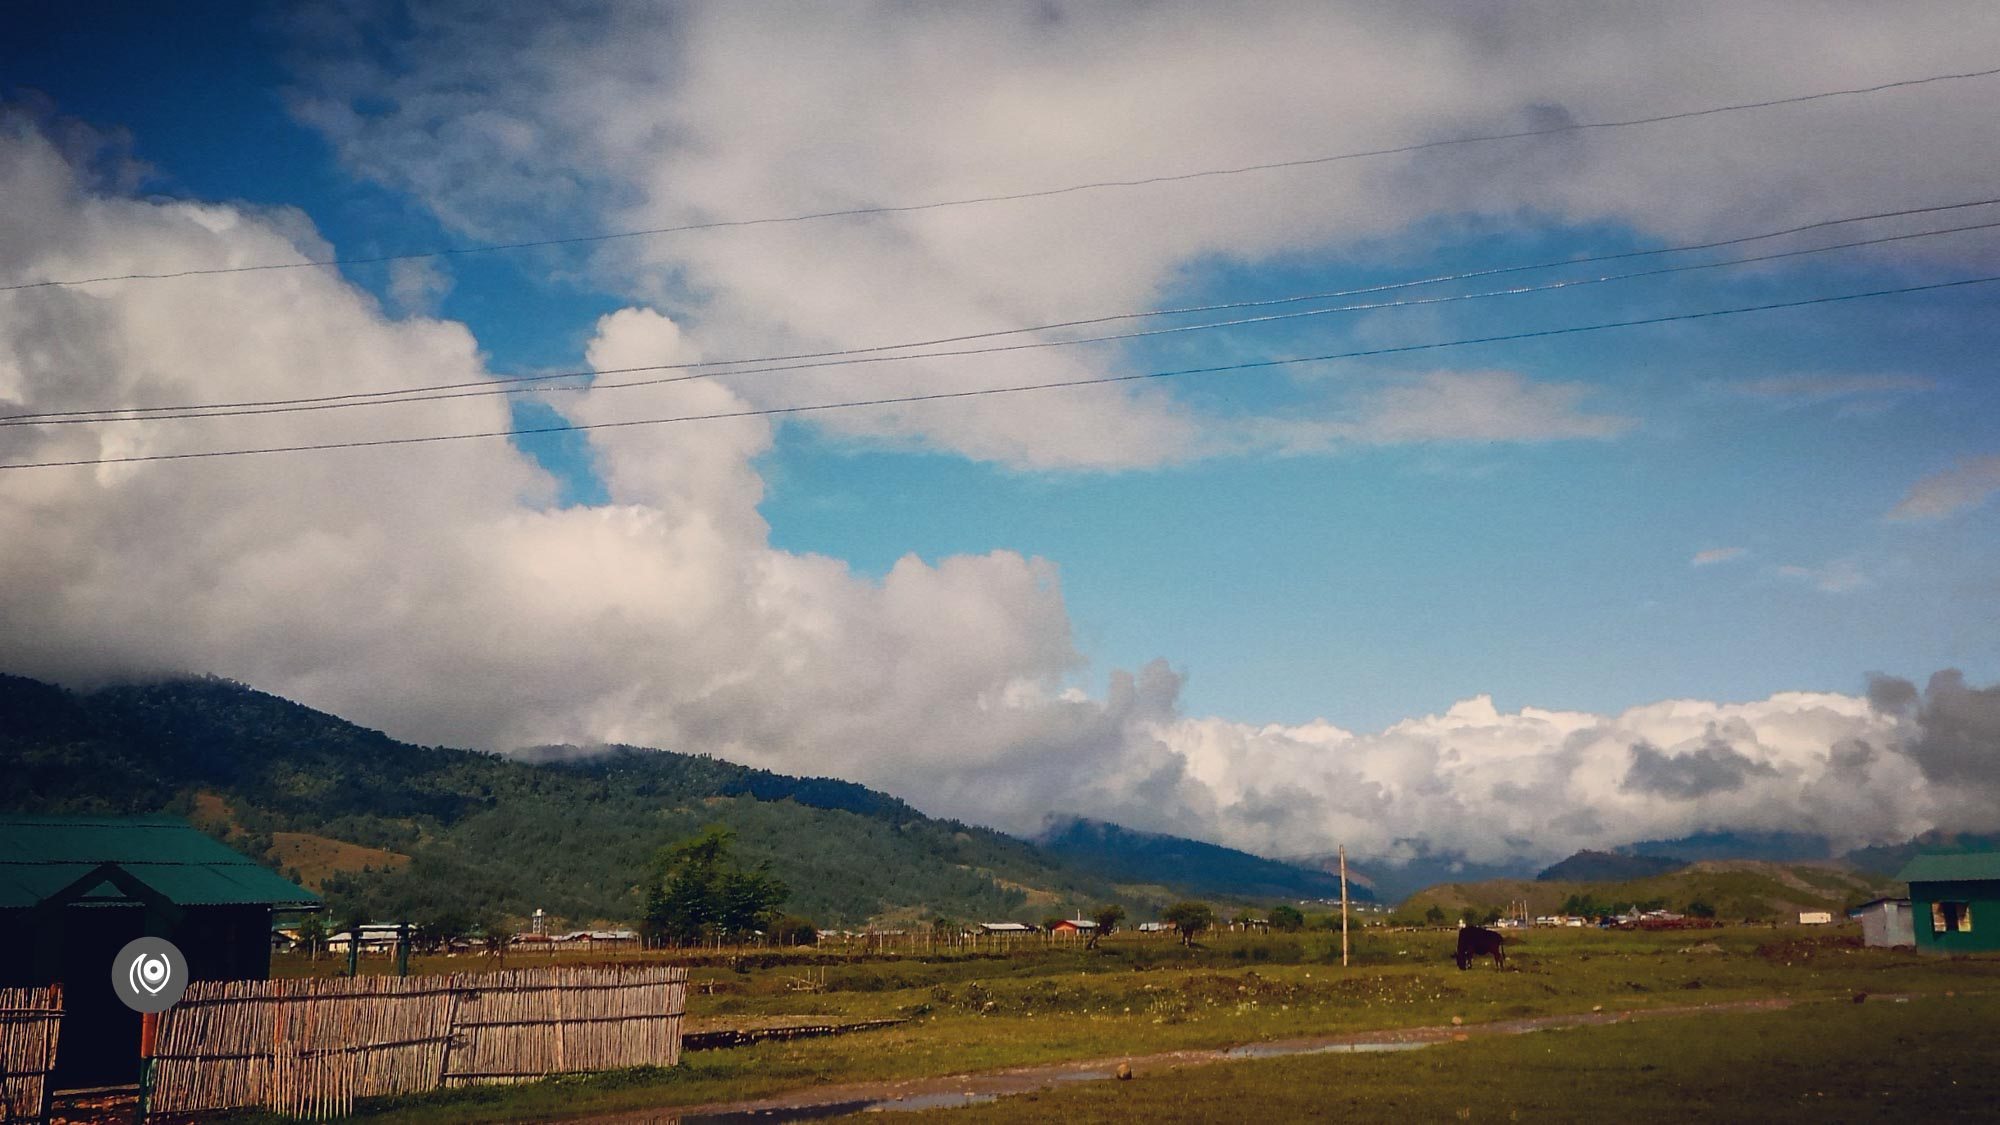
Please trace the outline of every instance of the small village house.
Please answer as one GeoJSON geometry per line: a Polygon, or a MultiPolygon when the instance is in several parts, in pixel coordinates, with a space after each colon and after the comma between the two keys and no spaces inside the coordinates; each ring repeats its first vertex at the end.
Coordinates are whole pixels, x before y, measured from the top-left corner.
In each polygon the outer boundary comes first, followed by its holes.
{"type": "Polygon", "coordinates": [[[0,986],[63,984],[65,1009],[54,1084],[60,1088],[128,1083],[137,1077],[140,1017],[118,999],[111,985],[112,960],[127,942],[142,936],[165,937],[184,953],[191,980],[260,980],[269,977],[273,910],[319,909],[319,897],[173,817],[71,817],[0,814],[0,986]]]}
{"type": "Polygon", "coordinates": [[[1081,934],[1086,935],[1096,932],[1099,928],[1095,921],[1076,918],[1059,921],[1051,926],[1049,932],[1053,934],[1081,934]]]}
{"type": "Polygon", "coordinates": [[[1878,898],[1848,911],[1848,918],[1861,921],[1866,946],[1886,948],[1915,946],[1914,917],[1909,898],[1878,898]]]}
{"type": "Polygon", "coordinates": [[[553,937],[554,941],[571,946],[599,951],[625,949],[635,949],[639,947],[640,936],[637,931],[628,929],[576,930],[553,937]]]}
{"type": "Polygon", "coordinates": [[[1951,954],[2000,950],[2000,853],[1918,855],[1897,876],[1909,884],[1915,947],[1919,952],[1951,954]]]}
{"type": "MultiPolygon", "coordinates": [[[[367,923],[359,927],[359,952],[364,955],[393,955],[399,942],[409,930],[414,929],[405,923],[367,923]]],[[[328,936],[325,940],[325,949],[331,954],[346,955],[357,939],[352,931],[344,930],[328,936]]]]}

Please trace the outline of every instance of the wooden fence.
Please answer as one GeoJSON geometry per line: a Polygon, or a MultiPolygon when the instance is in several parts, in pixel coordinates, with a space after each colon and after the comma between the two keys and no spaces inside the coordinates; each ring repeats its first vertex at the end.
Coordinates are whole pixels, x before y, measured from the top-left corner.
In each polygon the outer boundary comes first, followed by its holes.
{"type": "Polygon", "coordinates": [[[560,1073],[644,1066],[673,1066],[680,1061],[687,975],[685,967],[557,967],[454,976],[465,983],[460,988],[454,1039],[442,1076],[446,1085],[520,1081],[560,1073]]]}
{"type": "Polygon", "coordinates": [[[567,1072],[678,1063],[685,1004],[685,968],[657,966],[632,968],[559,967],[407,978],[375,977],[245,982],[196,982],[161,1020],[147,1104],[147,1112],[178,1113],[256,1106],[299,1117],[322,1118],[350,1113],[357,1098],[422,1092],[448,1085],[520,1080],[567,1072]]]}
{"type": "Polygon", "coordinates": [[[833,931],[821,932],[814,947],[829,950],[851,950],[871,952],[908,952],[918,954],[949,953],[1007,953],[1042,949],[1048,947],[1070,947],[1088,944],[1090,934],[1073,931],[1046,932],[1042,931],[965,932],[918,929],[845,933],[833,931]]]}
{"type": "Polygon", "coordinates": [[[181,1001],[160,1017],[147,1105],[149,1112],[176,1113],[258,1106],[297,1116],[322,1117],[351,1111],[354,1098],[426,1091],[439,1086],[457,997],[445,977],[371,977],[265,981],[191,982],[181,1001]]]}
{"type": "Polygon", "coordinates": [[[48,1109],[49,1077],[54,1067],[63,1010],[60,984],[44,987],[0,989],[0,1121],[46,1121],[48,1109]]]}

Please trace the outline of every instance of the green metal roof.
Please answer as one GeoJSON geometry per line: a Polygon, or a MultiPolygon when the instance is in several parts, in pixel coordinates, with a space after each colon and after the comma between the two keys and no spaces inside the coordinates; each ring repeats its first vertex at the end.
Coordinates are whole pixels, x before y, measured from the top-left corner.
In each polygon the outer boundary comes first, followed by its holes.
{"type": "MultiPolygon", "coordinates": [[[[109,863],[177,905],[317,905],[320,898],[196,829],[184,820],[170,817],[65,817],[0,814],[0,907],[34,906],[109,863]]],[[[79,901],[124,901],[126,896],[112,883],[102,881],[82,891],[79,901]]]]}
{"type": "Polygon", "coordinates": [[[1896,878],[1905,882],[2000,881],[2000,853],[1919,854],[1909,862],[1896,878]]]}

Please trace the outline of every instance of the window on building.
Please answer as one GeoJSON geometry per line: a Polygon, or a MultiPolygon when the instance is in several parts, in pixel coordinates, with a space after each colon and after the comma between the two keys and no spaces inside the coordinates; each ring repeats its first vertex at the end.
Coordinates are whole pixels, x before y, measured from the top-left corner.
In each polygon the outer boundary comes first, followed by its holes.
{"type": "Polygon", "coordinates": [[[1932,924],[1934,933],[1956,932],[1960,933],[1971,932],[1972,926],[1969,902],[1957,901],[1938,901],[1932,903],[1932,924]]]}

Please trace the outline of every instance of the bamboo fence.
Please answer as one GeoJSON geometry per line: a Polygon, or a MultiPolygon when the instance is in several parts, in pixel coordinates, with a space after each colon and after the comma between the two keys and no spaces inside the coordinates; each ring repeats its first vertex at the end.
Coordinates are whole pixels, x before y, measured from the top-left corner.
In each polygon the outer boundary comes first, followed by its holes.
{"type": "Polygon", "coordinates": [[[679,1062],[686,1002],[687,969],[667,966],[579,967],[516,970],[463,976],[454,1038],[442,1080],[447,1086],[527,1080],[552,1074],[642,1066],[673,1066],[679,1062]]]}
{"type": "Polygon", "coordinates": [[[256,1106],[303,1118],[325,1118],[351,1113],[357,1098],[421,1092],[449,1085],[518,1080],[577,1071],[678,1063],[687,970],[658,966],[620,969],[557,967],[405,978],[371,977],[304,980],[191,983],[184,998],[161,1019],[147,1104],[148,1113],[179,1113],[256,1106]]]}
{"type": "Polygon", "coordinates": [[[47,1121],[50,1074],[54,1067],[63,1010],[60,985],[0,989],[0,1121],[47,1121]]]}
{"type": "Polygon", "coordinates": [[[426,1091],[439,1086],[457,995],[444,978],[367,977],[306,980],[191,982],[181,1001],[162,1016],[156,1044],[147,1111],[175,1114],[255,1105],[300,1117],[326,1117],[350,1112],[355,1098],[426,1091]]]}

